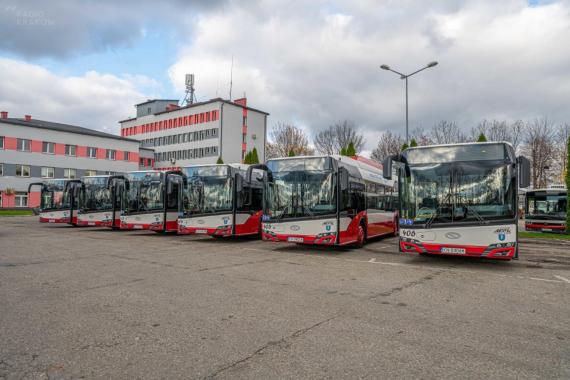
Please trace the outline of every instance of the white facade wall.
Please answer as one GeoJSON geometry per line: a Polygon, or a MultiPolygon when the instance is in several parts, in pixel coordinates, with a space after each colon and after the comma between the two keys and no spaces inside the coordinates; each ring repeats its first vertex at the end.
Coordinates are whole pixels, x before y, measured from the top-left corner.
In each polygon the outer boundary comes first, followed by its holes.
{"type": "Polygon", "coordinates": [[[245,148],[249,152],[255,145],[261,162],[264,158],[265,137],[267,114],[259,111],[219,99],[215,99],[210,101],[166,112],[161,112],[119,122],[124,136],[145,142],[142,146],[147,146],[155,150],[155,168],[181,167],[196,164],[214,164],[221,155],[225,163],[241,163],[243,158],[243,120],[244,108],[247,115],[246,142],[245,148]],[[150,132],[142,132],[135,131],[135,134],[129,134],[128,130],[143,125],[147,125],[182,117],[188,117],[216,110],[216,119],[211,121],[159,130],[152,127],[150,132]],[[173,144],[164,144],[152,145],[158,140],[168,136],[181,135],[182,140],[186,139],[185,135],[199,133],[206,134],[206,130],[211,135],[198,140],[177,142],[173,144]],[[169,152],[180,152],[173,162],[162,158],[164,152],[167,156],[169,152]],[[190,151],[199,150],[200,148],[204,149],[202,157],[190,157],[190,151]],[[145,140],[154,139],[150,146],[145,140]],[[210,153],[204,152],[207,147],[210,153]]]}

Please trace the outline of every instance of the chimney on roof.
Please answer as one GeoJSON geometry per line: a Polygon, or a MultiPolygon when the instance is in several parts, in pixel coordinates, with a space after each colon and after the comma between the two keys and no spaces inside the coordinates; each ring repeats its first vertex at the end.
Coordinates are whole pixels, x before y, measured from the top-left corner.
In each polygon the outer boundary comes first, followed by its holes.
{"type": "Polygon", "coordinates": [[[239,105],[243,107],[247,107],[247,98],[243,97],[245,98],[236,99],[233,101],[234,103],[239,105]]]}
{"type": "Polygon", "coordinates": [[[6,111],[1,111],[0,114],[0,118],[3,119],[7,119],[8,117],[8,112],[6,111]]]}
{"type": "Polygon", "coordinates": [[[32,116],[30,115],[24,115],[24,120],[28,122],[32,120],[32,116]]]}

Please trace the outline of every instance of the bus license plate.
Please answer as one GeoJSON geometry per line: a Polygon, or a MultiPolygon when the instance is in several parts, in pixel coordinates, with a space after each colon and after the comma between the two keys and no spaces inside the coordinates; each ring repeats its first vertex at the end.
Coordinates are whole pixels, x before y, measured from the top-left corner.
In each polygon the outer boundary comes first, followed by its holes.
{"type": "Polygon", "coordinates": [[[88,222],[88,226],[94,226],[97,224],[94,222],[88,222]]]}
{"type": "Polygon", "coordinates": [[[466,253],[466,249],[464,248],[456,248],[446,247],[442,247],[441,249],[441,253],[452,254],[464,254],[466,253]]]}
{"type": "Polygon", "coordinates": [[[288,237],[287,241],[290,242],[297,242],[302,243],[304,241],[303,237],[288,237]]]}
{"type": "Polygon", "coordinates": [[[207,234],[207,230],[201,229],[195,231],[197,232],[195,233],[200,234],[207,234]]]}
{"type": "Polygon", "coordinates": [[[541,230],[544,232],[552,232],[553,230],[552,229],[544,228],[541,230]]]}
{"type": "Polygon", "coordinates": [[[51,219],[47,222],[51,223],[55,223],[55,220],[51,219]]]}
{"type": "Polygon", "coordinates": [[[143,226],[141,225],[135,225],[134,224],[133,229],[143,229],[143,226]]]}

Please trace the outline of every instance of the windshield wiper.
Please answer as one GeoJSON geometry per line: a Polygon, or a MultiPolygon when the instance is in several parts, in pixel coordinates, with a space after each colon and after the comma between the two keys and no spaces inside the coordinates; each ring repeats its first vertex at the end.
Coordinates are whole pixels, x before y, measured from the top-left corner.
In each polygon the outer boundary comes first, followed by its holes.
{"type": "Polygon", "coordinates": [[[468,212],[471,212],[480,223],[481,225],[486,224],[486,220],[473,208],[468,204],[466,203],[459,203],[460,205],[461,206],[466,208],[468,212]]]}

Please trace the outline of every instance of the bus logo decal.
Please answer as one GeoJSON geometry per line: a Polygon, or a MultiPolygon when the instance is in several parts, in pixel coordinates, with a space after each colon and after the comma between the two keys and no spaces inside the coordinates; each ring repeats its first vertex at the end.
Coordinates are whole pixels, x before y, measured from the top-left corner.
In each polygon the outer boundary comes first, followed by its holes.
{"type": "Polygon", "coordinates": [[[301,228],[297,225],[293,225],[289,228],[293,231],[299,231],[300,229],[301,228]]]}
{"type": "Polygon", "coordinates": [[[445,232],[445,237],[447,237],[449,239],[459,239],[461,236],[462,235],[456,232],[447,232],[446,234],[445,232]]]}
{"type": "Polygon", "coordinates": [[[498,238],[500,241],[504,241],[506,238],[506,237],[505,233],[500,233],[498,234],[498,238]]]}

